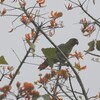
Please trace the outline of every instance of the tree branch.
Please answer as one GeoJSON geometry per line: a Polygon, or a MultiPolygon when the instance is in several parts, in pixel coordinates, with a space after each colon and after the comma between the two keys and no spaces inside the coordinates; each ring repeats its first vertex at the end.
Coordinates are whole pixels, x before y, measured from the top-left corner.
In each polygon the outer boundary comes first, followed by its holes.
{"type": "Polygon", "coordinates": [[[100,55],[94,54],[95,53],[91,53],[88,51],[83,51],[86,52],[88,54],[98,57],[100,57],[100,55]]]}
{"type": "Polygon", "coordinates": [[[70,98],[72,97],[68,95],[62,88],[60,84],[58,84],[59,87],[66,96],[71,100],[73,100],[73,98],[70,98]]]}
{"type": "MultiPolygon", "coordinates": [[[[30,52],[31,48],[29,48],[26,54],[18,67],[14,75],[13,76],[13,77],[9,83],[9,85],[13,85],[12,84],[16,76],[21,68],[25,61],[28,56],[28,55],[30,52]]],[[[35,42],[38,37],[38,32],[34,40],[33,39],[33,44],[35,42]]]]}
{"type": "Polygon", "coordinates": [[[73,95],[76,100],[78,100],[73,89],[72,83],[71,80],[71,76],[69,74],[69,81],[72,92],[73,95]]]}

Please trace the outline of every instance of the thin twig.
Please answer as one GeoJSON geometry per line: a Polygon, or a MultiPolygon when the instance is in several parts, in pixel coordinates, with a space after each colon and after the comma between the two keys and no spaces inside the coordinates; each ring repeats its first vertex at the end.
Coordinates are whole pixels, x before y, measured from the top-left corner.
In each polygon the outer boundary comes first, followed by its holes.
{"type": "Polygon", "coordinates": [[[24,44],[25,50],[27,53],[27,49],[24,39],[22,39],[24,44]]]}
{"type": "Polygon", "coordinates": [[[36,64],[28,62],[24,62],[24,63],[34,65],[39,66],[39,64],[36,64]]]}
{"type": "Polygon", "coordinates": [[[31,14],[37,4],[37,2],[32,8],[30,12],[30,14],[31,14]]]}
{"type": "Polygon", "coordinates": [[[71,76],[69,74],[69,81],[72,92],[73,96],[74,96],[75,100],[78,100],[75,94],[72,84],[71,80],[71,76]]]}
{"type": "Polygon", "coordinates": [[[77,3],[71,0],[67,0],[69,1],[78,6],[79,6],[77,3]]]}
{"type": "Polygon", "coordinates": [[[97,40],[100,30],[100,26],[99,28],[96,35],[96,40],[97,40]]]}
{"type": "Polygon", "coordinates": [[[24,25],[25,24],[21,24],[19,25],[12,29],[16,29],[24,25]]]}
{"type": "Polygon", "coordinates": [[[20,17],[23,13],[19,15],[12,21],[12,24],[20,17]]]}
{"type": "Polygon", "coordinates": [[[91,53],[88,51],[83,51],[86,52],[88,54],[98,57],[100,57],[100,55],[94,54],[95,53],[91,53]]]}
{"type": "Polygon", "coordinates": [[[21,61],[16,52],[12,49],[13,52],[16,56],[19,61],[20,63],[21,61]]]}
{"type": "MultiPolygon", "coordinates": [[[[84,94],[76,91],[73,92],[81,95],[82,95],[84,94]]],[[[73,91],[67,87],[67,90],[71,92],[73,91]]]]}
{"type": "Polygon", "coordinates": [[[13,17],[18,16],[20,15],[18,15],[7,14],[2,16],[6,17],[4,16],[10,16],[8,17],[15,16],[13,17]]]}
{"type": "Polygon", "coordinates": [[[21,10],[22,12],[22,9],[20,8],[15,7],[4,3],[0,3],[2,5],[15,9],[21,10]]]}
{"type": "Polygon", "coordinates": [[[58,84],[59,87],[62,91],[69,99],[73,100],[73,98],[70,98],[72,97],[68,95],[62,88],[60,84],[58,84]]]}
{"type": "Polygon", "coordinates": [[[84,0],[82,4],[83,6],[87,0],[84,0]]]}
{"type": "Polygon", "coordinates": [[[48,94],[52,97],[54,98],[52,99],[59,100],[59,98],[58,98],[49,92],[45,86],[43,87],[48,94]]]}

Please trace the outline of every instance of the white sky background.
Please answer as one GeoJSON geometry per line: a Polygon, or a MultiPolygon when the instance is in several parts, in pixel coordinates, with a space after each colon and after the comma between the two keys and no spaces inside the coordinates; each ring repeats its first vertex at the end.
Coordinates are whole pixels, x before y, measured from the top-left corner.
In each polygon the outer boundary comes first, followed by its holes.
{"type": "MultiPolygon", "coordinates": [[[[78,38],[80,44],[73,49],[74,52],[76,50],[81,51],[85,50],[88,48],[87,43],[91,40],[95,39],[96,33],[97,31],[93,33],[91,37],[84,37],[80,31],[81,25],[77,24],[75,24],[79,22],[79,20],[85,17],[89,19],[91,19],[83,13],[80,9],[75,9],[71,11],[67,11],[64,5],[64,4],[68,3],[66,1],[58,0],[46,0],[47,6],[47,8],[44,8],[43,12],[49,12],[53,10],[54,11],[59,11],[63,12],[63,17],[58,20],[64,20],[64,28],[56,30],[56,34],[52,37],[51,38],[57,45],[61,43],[63,43],[67,41],[71,38],[74,37],[78,38]]],[[[12,28],[12,24],[11,23],[14,18],[15,17],[1,17],[0,20],[0,55],[4,55],[4,56],[10,65],[12,65],[16,68],[18,67],[19,63],[19,62],[15,55],[12,51],[11,48],[15,50],[15,51],[21,60],[25,54],[25,50],[24,45],[22,39],[27,32],[31,32],[30,31],[29,29],[24,27],[24,26],[17,29],[13,32],[12,33],[8,33],[8,31],[12,28]]],[[[92,56],[87,55],[82,63],[82,65],[87,65],[87,69],[79,73],[83,81],[84,85],[86,89],[90,89],[89,93],[90,95],[94,95],[98,93],[100,90],[100,77],[99,79],[100,73],[100,63],[98,63],[91,61],[92,56]]],[[[20,71],[20,75],[17,76],[14,82],[15,84],[17,80],[18,81],[25,82],[23,81],[33,82],[37,80],[38,78],[38,73],[43,73],[38,71],[38,66],[24,64],[21,69],[20,71]]],[[[51,47],[52,45],[42,36],[40,36],[39,39],[38,43],[34,44],[36,45],[36,53],[39,54],[37,55],[42,54],[41,49],[42,48],[51,47]]],[[[90,3],[88,11],[96,18],[99,18],[100,16],[99,10],[100,8],[100,1],[98,0],[96,0],[96,5],[94,6],[92,2],[90,3]]],[[[40,59],[32,59],[31,62],[39,64],[43,61],[40,59]]],[[[4,80],[3,80],[3,85],[8,81],[4,80]]],[[[14,26],[17,26],[18,24],[19,23],[14,23],[14,26]]],[[[30,1],[32,0],[26,0],[30,3],[28,4],[32,4],[30,1]]],[[[95,51],[97,52],[94,53],[100,54],[100,52],[95,51]]],[[[99,34],[98,39],[100,39],[100,35],[99,34]]],[[[0,84],[2,87],[2,81],[0,84]]],[[[76,1],[78,0],[74,0],[76,1]]],[[[82,1],[84,0],[80,0],[82,1]]]]}

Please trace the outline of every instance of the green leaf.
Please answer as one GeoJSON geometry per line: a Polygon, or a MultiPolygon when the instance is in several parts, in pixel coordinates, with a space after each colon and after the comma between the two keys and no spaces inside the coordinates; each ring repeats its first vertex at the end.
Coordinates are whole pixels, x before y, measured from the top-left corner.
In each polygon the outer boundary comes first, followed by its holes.
{"type": "Polygon", "coordinates": [[[47,94],[41,96],[44,98],[42,99],[47,100],[51,100],[50,96],[47,94]]]}
{"type": "Polygon", "coordinates": [[[95,41],[94,40],[88,43],[89,49],[86,51],[93,51],[95,46],[95,41]]]}
{"type": "Polygon", "coordinates": [[[100,51],[100,40],[99,40],[97,41],[96,42],[96,49],[100,51]]]}
{"type": "Polygon", "coordinates": [[[2,57],[1,55],[0,60],[0,64],[8,64],[3,55],[2,57]]]}
{"type": "Polygon", "coordinates": [[[47,58],[48,64],[51,66],[49,67],[53,67],[55,57],[56,58],[57,58],[56,55],[57,57],[56,53],[56,49],[54,48],[48,48],[44,49],[43,47],[42,51],[46,58],[47,58]]]}
{"type": "Polygon", "coordinates": [[[33,95],[32,100],[36,100],[41,97],[39,96],[34,96],[33,95]]]}

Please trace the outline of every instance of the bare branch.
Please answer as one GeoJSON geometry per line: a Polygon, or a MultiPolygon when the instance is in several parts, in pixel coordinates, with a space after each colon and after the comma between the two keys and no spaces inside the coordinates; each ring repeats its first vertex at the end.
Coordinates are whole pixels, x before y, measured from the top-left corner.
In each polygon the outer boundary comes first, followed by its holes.
{"type": "Polygon", "coordinates": [[[12,49],[13,52],[16,56],[19,61],[20,63],[21,61],[15,51],[12,49]]]}
{"type": "Polygon", "coordinates": [[[73,96],[74,96],[75,100],[78,100],[75,94],[72,84],[71,80],[71,76],[69,74],[69,81],[72,92],[73,96]]]}
{"type": "Polygon", "coordinates": [[[68,95],[62,88],[60,84],[58,84],[59,87],[62,91],[70,100],[75,100],[72,98],[70,98],[72,97],[68,95]]]}

